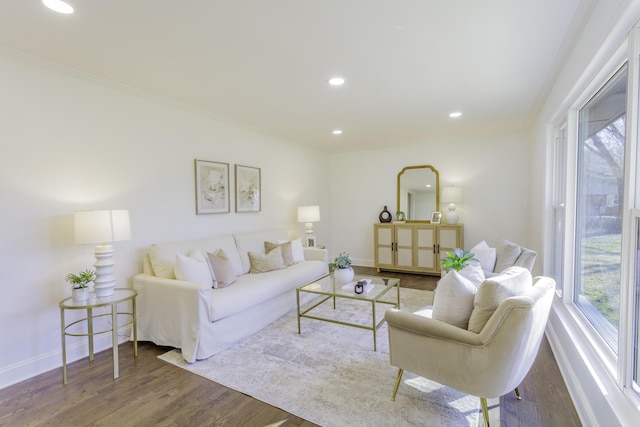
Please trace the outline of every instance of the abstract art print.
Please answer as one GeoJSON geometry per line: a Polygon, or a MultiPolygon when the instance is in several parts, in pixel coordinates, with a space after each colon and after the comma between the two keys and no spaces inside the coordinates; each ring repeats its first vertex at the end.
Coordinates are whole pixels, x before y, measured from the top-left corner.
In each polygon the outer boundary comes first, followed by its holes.
{"type": "Polygon", "coordinates": [[[229,164],[195,159],[196,200],[196,214],[221,213],[226,213],[230,212],[229,192],[229,164]]]}
{"type": "Polygon", "coordinates": [[[235,165],[236,207],[236,212],[259,212],[261,209],[261,173],[260,168],[239,165],[235,165]]]}

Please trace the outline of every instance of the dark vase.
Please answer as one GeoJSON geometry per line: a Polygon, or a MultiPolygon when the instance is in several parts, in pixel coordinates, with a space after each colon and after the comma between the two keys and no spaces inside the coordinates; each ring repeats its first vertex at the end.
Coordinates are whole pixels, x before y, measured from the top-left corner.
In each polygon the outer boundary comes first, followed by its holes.
{"type": "Polygon", "coordinates": [[[392,221],[392,216],[390,212],[388,211],[387,206],[384,206],[384,207],[383,211],[379,214],[379,218],[380,222],[384,223],[388,223],[392,221]]]}

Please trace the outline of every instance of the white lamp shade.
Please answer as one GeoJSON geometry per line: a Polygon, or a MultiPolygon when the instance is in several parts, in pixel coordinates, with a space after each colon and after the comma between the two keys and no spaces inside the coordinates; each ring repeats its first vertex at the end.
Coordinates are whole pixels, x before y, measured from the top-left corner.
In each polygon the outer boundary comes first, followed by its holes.
{"type": "Polygon", "coordinates": [[[297,212],[297,221],[306,223],[319,222],[320,220],[320,210],[319,206],[299,206],[297,212]]]}
{"type": "Polygon", "coordinates": [[[128,210],[99,210],[97,211],[80,211],[74,213],[74,233],[75,243],[80,244],[93,244],[104,243],[127,240],[131,240],[131,231],[129,214],[128,210]]]}
{"type": "Polygon", "coordinates": [[[440,197],[441,202],[448,203],[461,203],[463,199],[463,193],[461,187],[451,186],[443,187],[440,197]]]}

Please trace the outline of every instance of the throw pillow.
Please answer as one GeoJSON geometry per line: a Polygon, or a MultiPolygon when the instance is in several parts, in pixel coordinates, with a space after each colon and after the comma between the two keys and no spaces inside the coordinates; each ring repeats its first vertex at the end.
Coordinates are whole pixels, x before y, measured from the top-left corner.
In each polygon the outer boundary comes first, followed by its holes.
{"type": "Polygon", "coordinates": [[[474,306],[474,297],[478,289],[472,282],[461,275],[456,270],[451,270],[438,283],[434,296],[432,316],[433,318],[458,327],[466,329],[474,306]]]}
{"type": "Polygon", "coordinates": [[[483,270],[480,264],[476,262],[472,262],[474,263],[469,263],[466,267],[459,271],[458,272],[461,276],[472,282],[478,288],[485,279],[485,275],[483,270]]]}
{"type": "MultiPolygon", "coordinates": [[[[293,264],[305,261],[304,250],[301,239],[296,239],[291,241],[293,264]]],[[[277,244],[286,243],[288,241],[282,240],[277,240],[277,244]]]]}
{"type": "Polygon", "coordinates": [[[200,285],[205,285],[210,287],[213,285],[213,281],[209,267],[205,259],[200,250],[195,250],[188,257],[181,254],[176,254],[176,261],[174,271],[176,279],[186,281],[200,285]]]}
{"type": "Polygon", "coordinates": [[[480,264],[483,270],[493,272],[496,262],[496,248],[492,248],[483,240],[471,249],[470,252],[474,253],[474,258],[476,258],[480,264]]]}
{"type": "Polygon", "coordinates": [[[284,262],[282,256],[282,252],[279,246],[277,246],[266,254],[254,252],[248,252],[251,267],[250,268],[250,274],[262,273],[285,268],[284,262]]]}
{"type": "Polygon", "coordinates": [[[292,246],[291,242],[286,242],[279,244],[265,241],[264,244],[266,254],[278,246],[281,250],[282,256],[285,266],[290,266],[294,264],[293,257],[292,246]]]}
{"type": "Polygon", "coordinates": [[[474,298],[473,310],[469,319],[468,330],[472,332],[479,333],[484,327],[500,303],[509,297],[523,294],[532,287],[532,277],[530,272],[525,268],[513,266],[509,268],[498,275],[484,281],[480,286],[474,298]]]}
{"type": "Polygon", "coordinates": [[[213,253],[207,253],[208,257],[214,277],[214,288],[219,289],[230,285],[236,281],[236,275],[231,261],[223,249],[218,249],[213,253]]]}
{"type": "Polygon", "coordinates": [[[149,255],[153,270],[156,276],[166,278],[175,279],[174,269],[175,255],[163,249],[156,244],[150,246],[149,255]]]}
{"type": "Polygon", "coordinates": [[[514,265],[521,253],[521,247],[515,243],[503,239],[499,243],[496,248],[497,254],[496,264],[494,270],[496,273],[500,273],[510,267],[514,265]]]}

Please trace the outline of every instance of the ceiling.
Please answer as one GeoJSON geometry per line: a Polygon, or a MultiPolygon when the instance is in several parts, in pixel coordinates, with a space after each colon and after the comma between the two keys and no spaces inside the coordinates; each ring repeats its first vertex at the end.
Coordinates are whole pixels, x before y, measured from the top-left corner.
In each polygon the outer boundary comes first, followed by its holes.
{"type": "Polygon", "coordinates": [[[0,46],[162,97],[291,142],[312,146],[331,152],[408,144],[431,138],[528,129],[571,42],[572,32],[580,23],[573,17],[584,16],[584,3],[593,4],[592,0],[269,0],[66,0],[76,9],[74,14],[62,15],[45,8],[39,0],[1,0],[0,46]],[[327,79],[339,75],[347,80],[342,87],[330,87],[327,79]],[[448,117],[453,110],[464,114],[455,120],[448,117]],[[343,129],[343,135],[332,135],[333,129],[343,129]]]}

